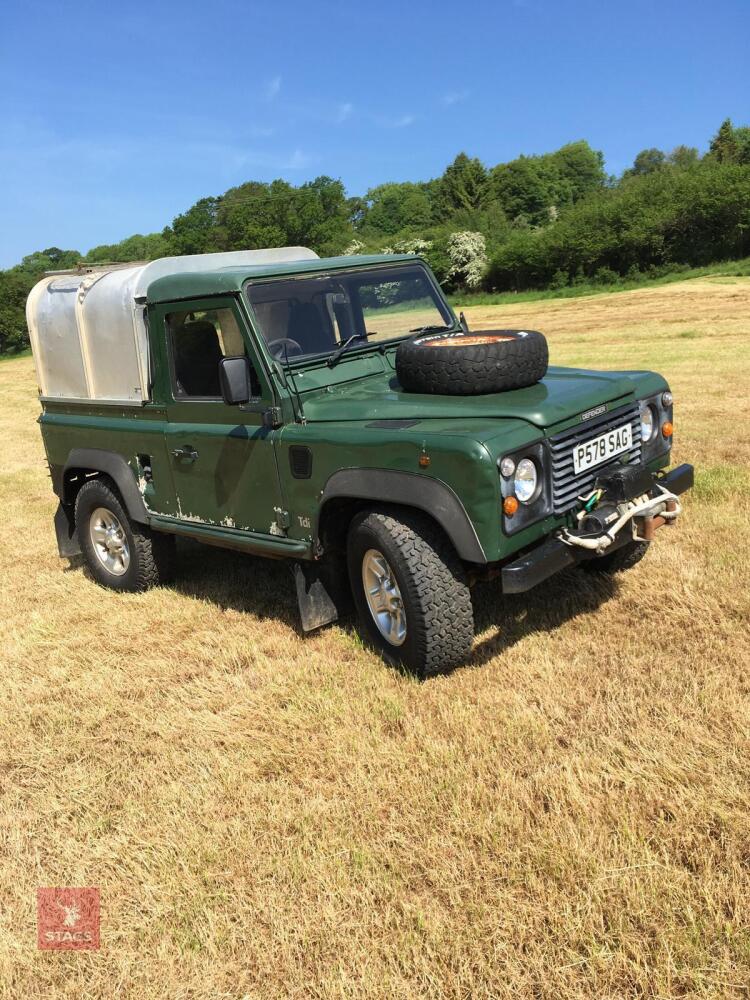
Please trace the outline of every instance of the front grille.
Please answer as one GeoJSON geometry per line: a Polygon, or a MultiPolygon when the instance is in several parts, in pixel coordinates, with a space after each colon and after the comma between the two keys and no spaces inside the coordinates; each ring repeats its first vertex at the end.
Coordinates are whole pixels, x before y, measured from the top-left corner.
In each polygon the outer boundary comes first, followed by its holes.
{"type": "Polygon", "coordinates": [[[551,455],[553,511],[556,515],[575,507],[577,497],[591,490],[601,468],[609,464],[639,462],[641,457],[640,405],[635,403],[574,426],[550,438],[549,442],[551,455]],[[575,476],[573,461],[573,450],[576,445],[622,425],[627,422],[631,424],[633,445],[631,449],[575,476]]]}

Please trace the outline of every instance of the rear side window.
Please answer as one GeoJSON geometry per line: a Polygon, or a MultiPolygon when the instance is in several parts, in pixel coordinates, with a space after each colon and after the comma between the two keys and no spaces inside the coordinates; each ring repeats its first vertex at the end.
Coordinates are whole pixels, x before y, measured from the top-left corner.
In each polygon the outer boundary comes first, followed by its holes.
{"type": "MultiPolygon", "coordinates": [[[[172,385],[175,398],[187,398],[220,399],[219,363],[223,356],[246,356],[245,344],[234,313],[230,308],[203,311],[195,310],[169,313],[166,317],[166,323],[170,353],[172,385]]],[[[261,386],[253,369],[253,394],[260,396],[261,386]]]]}

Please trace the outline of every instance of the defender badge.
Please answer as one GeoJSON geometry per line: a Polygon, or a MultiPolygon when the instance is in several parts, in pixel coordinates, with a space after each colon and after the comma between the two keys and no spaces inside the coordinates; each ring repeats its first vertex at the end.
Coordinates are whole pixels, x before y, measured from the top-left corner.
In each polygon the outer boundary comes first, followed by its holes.
{"type": "Polygon", "coordinates": [[[585,421],[606,412],[607,410],[607,404],[603,404],[584,412],[580,415],[580,420],[585,421]]]}

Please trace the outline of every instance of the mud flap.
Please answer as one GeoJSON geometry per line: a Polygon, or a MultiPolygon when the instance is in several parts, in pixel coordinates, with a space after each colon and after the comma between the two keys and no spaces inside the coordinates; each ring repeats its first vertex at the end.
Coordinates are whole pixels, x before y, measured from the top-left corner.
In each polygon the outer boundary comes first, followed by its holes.
{"type": "Polygon", "coordinates": [[[308,632],[337,620],[338,612],[335,604],[330,595],[322,578],[320,565],[315,563],[303,563],[297,562],[293,565],[298,603],[303,631],[308,632]]]}
{"type": "Polygon", "coordinates": [[[54,522],[59,554],[60,558],[70,558],[81,554],[79,543],[73,520],[61,503],[58,505],[54,518],[54,522]]]}

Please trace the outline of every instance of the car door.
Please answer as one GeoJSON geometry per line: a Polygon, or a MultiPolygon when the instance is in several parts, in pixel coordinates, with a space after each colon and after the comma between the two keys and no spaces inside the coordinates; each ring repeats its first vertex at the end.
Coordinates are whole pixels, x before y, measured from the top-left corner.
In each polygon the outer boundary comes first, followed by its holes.
{"type": "Polygon", "coordinates": [[[266,425],[262,413],[273,405],[271,387],[259,360],[245,320],[235,299],[228,297],[164,304],[157,309],[156,321],[161,324],[166,352],[167,397],[167,450],[170,457],[178,519],[268,534],[272,534],[281,498],[274,442],[276,432],[266,425]],[[219,383],[219,364],[222,357],[244,355],[249,358],[253,374],[253,399],[245,406],[229,406],[222,400],[219,383]]]}

